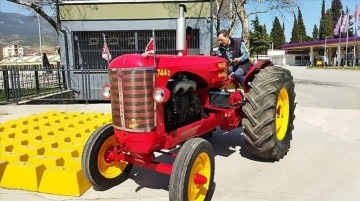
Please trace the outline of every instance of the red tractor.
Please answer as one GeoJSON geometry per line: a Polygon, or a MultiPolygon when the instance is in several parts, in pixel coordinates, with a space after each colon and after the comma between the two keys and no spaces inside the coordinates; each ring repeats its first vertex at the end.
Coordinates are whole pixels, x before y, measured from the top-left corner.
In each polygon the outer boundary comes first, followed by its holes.
{"type": "Polygon", "coordinates": [[[184,7],[180,5],[180,17],[177,24],[177,47],[178,55],[159,55],[145,56],[137,54],[124,55],[116,58],[108,65],[109,85],[112,113],[112,122],[96,130],[90,137],[85,145],[82,157],[82,166],[85,176],[96,189],[105,190],[121,183],[127,179],[133,165],[144,167],[166,174],[170,175],[169,196],[170,201],[199,200],[209,199],[212,189],[214,174],[214,152],[211,144],[202,137],[210,133],[218,126],[225,131],[244,126],[244,137],[250,152],[257,156],[265,159],[280,160],[288,152],[292,135],[294,115],[294,102],[295,96],[293,78],[288,70],[273,66],[270,61],[261,61],[252,66],[242,83],[243,93],[236,86],[232,91],[227,90],[229,85],[232,81],[227,78],[228,63],[225,59],[213,56],[186,55],[184,7]],[[155,151],[175,158],[173,165],[156,161],[155,151]],[[178,153],[170,151],[180,146],[178,153]]]}

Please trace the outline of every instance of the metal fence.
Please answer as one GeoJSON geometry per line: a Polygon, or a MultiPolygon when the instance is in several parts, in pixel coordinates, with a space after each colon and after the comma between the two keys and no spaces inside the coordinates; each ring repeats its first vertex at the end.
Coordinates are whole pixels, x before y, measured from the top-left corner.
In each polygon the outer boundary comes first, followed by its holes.
{"type": "MultiPolygon", "coordinates": [[[[74,65],[76,69],[104,69],[107,65],[107,61],[101,58],[100,51],[104,42],[101,34],[106,34],[108,48],[113,58],[124,54],[143,53],[147,44],[148,44],[149,40],[153,35],[151,30],[138,30],[136,31],[84,31],[72,32],[74,48],[74,65]]],[[[155,30],[156,42],[156,54],[176,54],[176,30],[155,30]]],[[[196,54],[200,53],[200,29],[193,29],[191,36],[189,39],[189,52],[196,54]]]]}
{"type": "Polygon", "coordinates": [[[72,70],[67,70],[58,68],[50,69],[38,69],[40,68],[24,69],[7,67],[0,70],[0,104],[37,102],[42,103],[63,103],[74,102],[105,101],[102,96],[101,92],[103,85],[108,82],[107,69],[97,70],[92,69],[72,70]]]}

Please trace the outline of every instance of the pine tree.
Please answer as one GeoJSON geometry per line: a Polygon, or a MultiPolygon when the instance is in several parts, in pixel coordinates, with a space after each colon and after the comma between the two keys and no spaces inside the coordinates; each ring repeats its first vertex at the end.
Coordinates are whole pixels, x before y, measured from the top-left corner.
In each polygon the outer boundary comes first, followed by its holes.
{"type": "Polygon", "coordinates": [[[270,35],[273,41],[273,45],[274,49],[281,49],[281,44],[282,46],[285,42],[285,38],[283,28],[282,28],[278,18],[276,16],[273,22],[273,26],[272,29],[270,33],[270,35]]]}
{"type": "Polygon", "coordinates": [[[341,15],[341,11],[343,7],[342,4],[341,0],[332,0],[331,5],[331,12],[333,24],[336,25],[336,24],[339,19],[341,15]]]}
{"type": "Polygon", "coordinates": [[[267,29],[265,23],[263,26],[263,33],[267,33],[267,29]]]}
{"type": "Polygon", "coordinates": [[[323,20],[323,37],[322,39],[328,38],[333,35],[334,25],[333,25],[331,9],[328,9],[326,12],[326,13],[323,20]]]}
{"type": "Polygon", "coordinates": [[[285,26],[283,21],[282,28],[282,29],[284,37],[284,43],[286,43],[285,29],[285,26]]]}
{"type": "Polygon", "coordinates": [[[302,15],[300,8],[298,8],[298,29],[300,40],[300,42],[302,42],[306,41],[307,37],[306,32],[306,27],[305,27],[302,15]]]}
{"type": "Polygon", "coordinates": [[[265,51],[269,48],[271,41],[271,39],[266,32],[266,26],[264,25],[262,26],[260,25],[258,16],[257,15],[253,21],[252,22],[253,30],[254,31],[250,32],[250,51],[252,54],[256,54],[258,58],[259,53],[260,54],[265,54],[265,51]]]}
{"type": "Polygon", "coordinates": [[[318,40],[319,35],[319,31],[317,25],[315,24],[313,29],[312,36],[314,40],[318,40]]]}
{"type": "Polygon", "coordinates": [[[320,21],[319,36],[319,40],[325,39],[324,38],[324,28],[325,24],[324,26],[325,9],[325,0],[322,0],[322,4],[321,15],[320,21]]]}
{"type": "Polygon", "coordinates": [[[295,14],[294,17],[294,25],[292,31],[292,36],[290,42],[291,43],[296,43],[300,42],[299,31],[297,20],[295,14]]]}

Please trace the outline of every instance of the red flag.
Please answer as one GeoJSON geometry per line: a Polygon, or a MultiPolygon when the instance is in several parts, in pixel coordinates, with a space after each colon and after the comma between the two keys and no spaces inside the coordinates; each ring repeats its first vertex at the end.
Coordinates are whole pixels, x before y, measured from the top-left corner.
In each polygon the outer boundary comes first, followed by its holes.
{"type": "Polygon", "coordinates": [[[106,41],[105,34],[103,34],[104,44],[103,42],[102,53],[102,58],[108,61],[109,61],[113,58],[112,57],[109,51],[106,41]]]}
{"type": "Polygon", "coordinates": [[[141,55],[146,56],[149,54],[155,54],[155,43],[153,38],[150,38],[150,40],[145,49],[145,52],[141,55]]]}

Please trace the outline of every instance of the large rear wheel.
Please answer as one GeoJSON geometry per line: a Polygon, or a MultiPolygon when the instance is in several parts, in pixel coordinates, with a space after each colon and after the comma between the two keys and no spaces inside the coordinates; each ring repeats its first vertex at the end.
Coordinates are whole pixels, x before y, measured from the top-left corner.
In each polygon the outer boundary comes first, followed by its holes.
{"type": "Polygon", "coordinates": [[[293,77],[291,75],[290,71],[280,67],[269,66],[261,70],[255,77],[253,81],[249,83],[250,90],[245,95],[246,99],[246,103],[243,109],[245,116],[242,121],[245,128],[244,132],[244,136],[247,146],[252,153],[262,158],[267,159],[280,160],[286,155],[290,147],[290,142],[292,138],[293,122],[295,117],[294,113],[295,105],[294,103],[295,97],[293,77]]]}
{"type": "Polygon", "coordinates": [[[211,144],[207,141],[201,138],[194,138],[185,142],[181,148],[174,162],[172,172],[170,176],[169,193],[169,200],[174,201],[199,201],[210,200],[212,194],[214,174],[214,152],[211,144]]]}
{"type": "Polygon", "coordinates": [[[127,179],[130,172],[132,168],[132,164],[127,163],[126,161],[113,161],[108,158],[110,152],[114,150],[117,145],[113,127],[111,124],[107,124],[94,131],[90,137],[85,145],[82,157],[82,168],[85,176],[90,183],[98,190],[106,190],[121,183],[127,179]]]}

